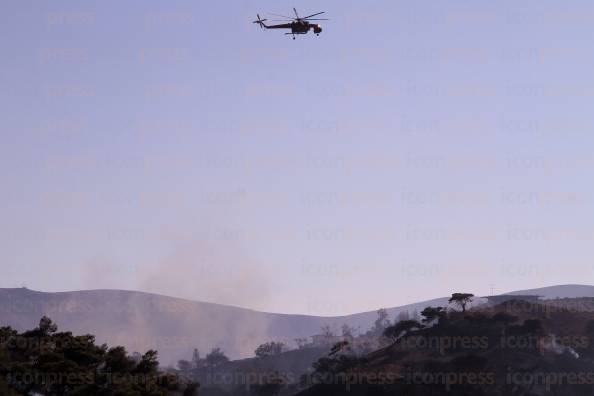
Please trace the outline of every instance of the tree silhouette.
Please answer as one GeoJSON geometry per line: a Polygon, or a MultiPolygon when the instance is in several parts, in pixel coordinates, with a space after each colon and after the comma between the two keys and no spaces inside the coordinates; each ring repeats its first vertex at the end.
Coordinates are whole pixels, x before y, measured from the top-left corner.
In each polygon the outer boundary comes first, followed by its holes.
{"type": "Polygon", "coordinates": [[[255,355],[262,358],[263,357],[279,355],[286,350],[286,345],[281,342],[269,342],[259,346],[255,351],[255,355]]]}
{"type": "Polygon", "coordinates": [[[124,347],[118,346],[110,348],[106,345],[96,345],[94,335],[84,335],[76,336],[69,332],[58,332],[58,328],[46,315],[41,319],[38,328],[20,333],[8,327],[0,327],[0,396],[31,395],[58,396],[163,396],[196,396],[197,384],[193,384],[194,388],[183,383],[173,374],[166,375],[159,371],[158,353],[150,349],[136,361],[127,353],[124,347]]]}
{"type": "Polygon", "coordinates": [[[454,293],[448,301],[450,304],[453,303],[461,307],[463,313],[465,313],[467,304],[471,303],[474,296],[473,294],[467,293],[454,293]]]}
{"type": "Polygon", "coordinates": [[[386,328],[384,332],[384,336],[388,337],[396,341],[403,336],[404,336],[414,329],[419,329],[423,327],[420,323],[415,320],[404,320],[406,321],[401,321],[393,325],[386,328]]]}
{"type": "Polygon", "coordinates": [[[141,360],[137,365],[135,372],[146,375],[155,375],[158,371],[158,364],[159,366],[158,357],[158,352],[155,350],[149,350],[142,356],[141,360]]]}
{"type": "Polygon", "coordinates": [[[421,312],[421,316],[423,316],[422,322],[426,324],[427,324],[431,323],[437,319],[439,319],[445,315],[445,313],[443,307],[427,307],[421,312]]]}
{"type": "Polygon", "coordinates": [[[47,336],[56,333],[58,328],[49,317],[45,316],[43,316],[40,320],[39,325],[39,329],[41,333],[45,336],[47,336]]]}
{"type": "Polygon", "coordinates": [[[229,359],[220,348],[213,348],[210,353],[207,354],[205,359],[207,366],[212,367],[217,367],[229,361],[229,359]]]}

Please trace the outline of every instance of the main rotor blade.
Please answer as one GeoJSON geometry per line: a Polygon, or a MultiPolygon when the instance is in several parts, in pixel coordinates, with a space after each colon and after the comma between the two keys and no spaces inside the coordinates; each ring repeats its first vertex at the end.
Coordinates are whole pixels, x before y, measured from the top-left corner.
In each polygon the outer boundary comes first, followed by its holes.
{"type": "Polygon", "coordinates": [[[307,18],[309,19],[305,19],[303,20],[312,21],[327,21],[330,19],[314,19],[316,18],[311,19],[307,18]]]}
{"type": "Polygon", "coordinates": [[[297,11],[295,7],[293,9],[297,18],[297,19],[301,19],[299,16],[297,11]]]}
{"type": "Polygon", "coordinates": [[[313,14],[306,17],[300,18],[303,19],[307,19],[311,17],[319,15],[324,13],[326,12],[318,12],[320,13],[313,14]]]}
{"type": "Polygon", "coordinates": [[[268,14],[271,15],[279,17],[286,18],[292,20],[296,19],[294,18],[283,15],[270,13],[268,14]]]}

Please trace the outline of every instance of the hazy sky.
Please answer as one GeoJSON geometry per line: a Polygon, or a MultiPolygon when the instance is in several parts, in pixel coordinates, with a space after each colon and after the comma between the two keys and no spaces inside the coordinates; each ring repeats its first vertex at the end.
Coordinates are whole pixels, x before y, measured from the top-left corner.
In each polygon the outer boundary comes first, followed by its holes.
{"type": "Polygon", "coordinates": [[[594,155],[594,56],[592,48],[594,13],[593,2],[515,1],[480,2],[462,1],[198,1],[13,1],[3,1],[0,16],[0,238],[1,287],[22,286],[47,291],[99,288],[134,289],[271,311],[323,315],[348,313],[407,303],[460,291],[484,294],[563,283],[594,283],[594,155]],[[290,14],[293,4],[304,14],[325,10],[329,19],[320,38],[309,34],[294,41],[278,31],[263,31],[251,23],[257,12],[290,14]]]}

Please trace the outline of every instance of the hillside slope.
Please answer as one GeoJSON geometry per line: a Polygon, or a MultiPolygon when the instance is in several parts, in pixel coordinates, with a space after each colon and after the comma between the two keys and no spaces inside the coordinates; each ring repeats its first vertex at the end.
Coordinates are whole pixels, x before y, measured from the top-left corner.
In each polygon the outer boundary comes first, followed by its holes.
{"type": "Polygon", "coordinates": [[[591,341],[594,336],[594,313],[570,310],[548,310],[544,303],[533,304],[519,300],[510,300],[509,303],[471,310],[466,313],[452,311],[442,315],[428,327],[419,325],[399,333],[391,345],[363,356],[356,356],[348,353],[332,355],[319,360],[314,366],[316,371],[310,375],[307,388],[298,394],[302,396],[342,395],[346,396],[385,395],[436,396],[444,395],[485,396],[515,395],[534,396],[577,396],[594,395],[594,345],[591,341]]]}

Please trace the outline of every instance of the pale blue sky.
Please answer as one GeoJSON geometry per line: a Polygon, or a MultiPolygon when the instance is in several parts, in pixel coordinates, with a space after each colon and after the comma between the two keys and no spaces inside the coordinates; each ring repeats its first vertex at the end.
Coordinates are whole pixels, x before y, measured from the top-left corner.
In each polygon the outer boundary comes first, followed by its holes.
{"type": "Polygon", "coordinates": [[[279,1],[196,1],[54,2],[4,1],[0,15],[0,134],[1,287],[21,286],[48,291],[96,288],[135,289],[278,312],[331,315],[393,306],[463,290],[483,294],[562,283],[594,283],[593,138],[594,56],[592,49],[594,6],[591,2],[349,1],[279,1]],[[304,14],[325,10],[329,19],[320,38],[309,34],[294,41],[277,31],[263,31],[251,23],[257,13],[290,14],[293,4],[304,14]]]}

